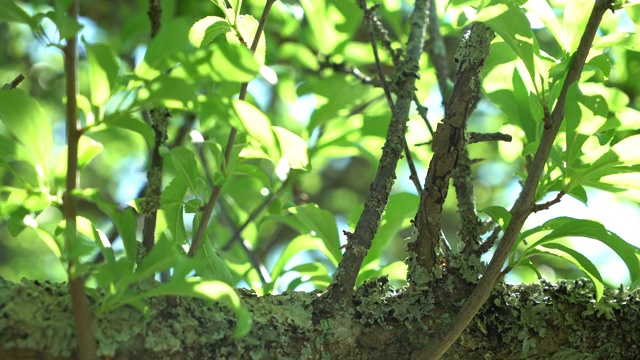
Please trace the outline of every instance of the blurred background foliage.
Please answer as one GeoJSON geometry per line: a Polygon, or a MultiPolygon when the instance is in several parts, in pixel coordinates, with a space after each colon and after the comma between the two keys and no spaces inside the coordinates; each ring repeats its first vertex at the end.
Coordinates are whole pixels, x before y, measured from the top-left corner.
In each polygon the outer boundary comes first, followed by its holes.
{"type": "MultiPolygon", "coordinates": [[[[283,192],[242,231],[242,237],[270,276],[278,266],[288,271],[275,286],[278,290],[321,288],[327,284],[336,264],[311,246],[312,238],[300,238],[298,234],[316,236],[311,226],[297,226],[291,222],[288,209],[305,204],[316,204],[335,218],[336,234],[344,244],[343,230],[353,229],[377,165],[390,116],[382,91],[343,71],[345,66],[356,67],[363,75],[374,77],[375,66],[367,32],[362,25],[362,13],[354,1],[277,0],[265,28],[267,68],[249,84],[249,101],[258,106],[275,126],[286,128],[309,142],[310,171],[292,170],[283,192]],[[286,264],[278,264],[288,244],[295,239],[301,245],[286,264]]],[[[130,101],[123,90],[143,58],[151,37],[146,0],[116,0],[107,2],[81,1],[80,92],[88,97],[92,81],[85,44],[102,44],[117,57],[117,78],[113,80],[108,109],[130,101]]],[[[22,72],[27,78],[19,87],[38,99],[52,122],[55,139],[52,161],[59,167],[64,164],[64,76],[61,50],[35,37],[27,25],[0,22],[0,83],[6,83],[22,72]]],[[[469,145],[470,158],[479,160],[473,165],[477,209],[498,205],[509,208],[519,193],[524,161],[521,153],[526,140],[517,123],[485,97],[469,121],[470,132],[504,132],[515,136],[512,143],[487,142],[469,145]]],[[[257,206],[284,183],[274,162],[255,157],[244,162],[246,166],[226,182],[208,234],[218,252],[230,269],[238,285],[260,287],[260,280],[246,253],[236,241],[229,249],[223,246],[257,206]]],[[[123,206],[137,198],[146,181],[145,173],[150,149],[143,135],[120,127],[106,127],[85,133],[105,148],[81,172],[81,188],[98,188],[102,199],[123,206]]],[[[168,144],[185,146],[201,156],[197,159],[199,175],[204,179],[218,165],[212,157],[203,155],[204,145],[197,136],[224,147],[229,129],[223,100],[237,93],[240,81],[216,81],[187,74],[183,77],[191,87],[191,95],[198,97],[198,104],[172,108],[168,144]]],[[[395,285],[403,284],[405,247],[403,239],[410,236],[410,219],[414,216],[418,200],[405,160],[400,162],[397,180],[387,217],[360,278],[390,273],[395,285]]],[[[61,281],[67,277],[57,257],[39,240],[31,227],[12,235],[12,223],[24,218],[5,214],[0,225],[0,276],[15,281],[26,278],[61,281]]],[[[604,79],[612,93],[606,94],[609,105],[618,102],[633,120],[611,136],[621,139],[640,133],[637,116],[640,70],[640,54],[616,47],[606,53],[613,66],[610,76],[589,68],[583,76],[604,79]]],[[[589,189],[589,196],[596,206],[595,212],[574,200],[565,198],[560,211],[577,218],[597,218],[630,242],[640,245],[635,227],[640,217],[637,194],[630,200],[589,189]],[[608,215],[614,215],[621,223],[607,223],[608,215]]],[[[174,26],[177,18],[189,26],[205,16],[222,14],[211,1],[163,0],[163,27],[174,26]]],[[[465,18],[462,1],[438,2],[441,25],[451,69],[455,69],[453,59],[465,18]]],[[[405,44],[411,1],[383,0],[379,12],[395,49],[405,44]]],[[[428,109],[428,119],[434,129],[443,114],[434,70],[425,54],[422,60],[416,96],[428,109]]],[[[422,183],[431,157],[429,130],[417,111],[412,111],[407,137],[422,183]]],[[[560,259],[534,258],[544,275],[551,279],[584,276],[578,270],[560,259]]],[[[637,13],[623,11],[605,17],[602,33],[634,30],[637,13]]],[[[454,247],[457,242],[458,219],[453,191],[450,195],[443,218],[444,233],[454,247]]],[[[559,59],[563,51],[535,17],[529,17],[542,50],[559,59]]],[[[113,228],[109,220],[90,201],[80,203],[80,213],[108,235],[113,228]]],[[[53,232],[62,215],[53,207],[35,214],[38,226],[53,232]]],[[[589,254],[590,241],[581,239],[580,247],[597,265],[620,262],[599,247],[589,254]]],[[[628,279],[624,266],[610,265],[601,269],[606,280],[615,285],[628,279]]],[[[16,2],[29,13],[45,12],[53,6],[50,1],[16,2]]],[[[265,1],[245,0],[241,12],[259,19],[265,1]]],[[[133,121],[148,122],[143,101],[128,108],[133,121]]],[[[3,186],[22,186],[12,171],[2,168],[0,174],[3,186]]],[[[526,270],[513,272],[510,281],[534,281],[536,275],[526,270]]],[[[165,161],[165,186],[177,175],[172,161],[165,161]]],[[[50,42],[57,43],[58,35],[52,23],[42,22],[50,42]]],[[[487,86],[504,87],[500,74],[487,73],[487,86]]],[[[384,70],[391,73],[392,58],[382,51],[384,70]]],[[[527,226],[536,226],[551,215],[532,217],[527,226]]],[[[501,51],[492,51],[490,61],[501,61],[501,51]]],[[[170,42],[184,39],[168,37],[167,49],[179,46],[170,42]]],[[[189,208],[187,204],[185,228],[190,234],[189,208]]],[[[20,161],[10,162],[16,172],[23,171],[20,161]]],[[[320,218],[327,215],[310,209],[309,215],[320,218]]],[[[563,1],[554,1],[561,18],[563,1]]],[[[187,57],[194,52],[193,46],[182,50],[187,57]]],[[[6,129],[2,128],[3,141],[10,141],[6,129]]]]}

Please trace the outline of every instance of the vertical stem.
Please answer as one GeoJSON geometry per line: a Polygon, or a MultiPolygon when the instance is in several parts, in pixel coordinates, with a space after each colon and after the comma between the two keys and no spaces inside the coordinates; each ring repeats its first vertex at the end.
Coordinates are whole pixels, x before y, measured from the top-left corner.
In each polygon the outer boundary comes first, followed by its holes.
{"type": "MultiPolygon", "coordinates": [[[[148,254],[155,244],[155,233],[158,210],[161,206],[163,159],[160,150],[167,140],[167,128],[169,113],[168,109],[163,107],[155,107],[148,112],[150,118],[155,140],[152,152],[150,168],[147,173],[147,184],[145,192],[145,198],[140,207],[141,211],[144,215],[143,238],[142,244],[148,254]]],[[[148,14],[151,25],[151,37],[154,38],[160,30],[161,26],[162,5],[160,0],[149,0],[149,7],[148,14]]]]}
{"type": "MultiPolygon", "coordinates": [[[[66,94],[67,98],[66,109],[66,133],[68,146],[67,161],[66,188],[64,199],[63,211],[66,223],[65,232],[65,247],[68,259],[68,274],[73,314],[75,322],[75,328],[78,345],[78,358],[83,360],[96,359],[96,340],[91,325],[91,318],[86,297],[83,276],[77,272],[78,259],[74,259],[69,256],[70,249],[75,245],[77,237],[76,229],[77,202],[73,193],[77,186],[78,180],[78,145],[80,133],[78,126],[77,105],[78,81],[77,34],[68,39],[64,50],[64,66],[66,78],[66,94]]],[[[68,10],[70,18],[77,21],[79,9],[79,0],[74,0],[68,10]]]]}
{"type": "MultiPolygon", "coordinates": [[[[209,221],[212,215],[214,206],[221,191],[221,185],[214,185],[211,195],[203,211],[201,220],[192,241],[188,254],[189,257],[193,257],[199,248],[206,232],[209,221]]],[[[264,28],[269,13],[272,6],[276,0],[267,0],[257,29],[251,45],[250,50],[255,53],[258,46],[260,37],[264,28]]],[[[226,165],[229,161],[234,146],[237,133],[237,129],[233,126],[230,132],[225,150],[224,161],[221,169],[226,175],[226,165]]],[[[242,83],[239,96],[240,101],[246,99],[248,83],[242,83]]]]}

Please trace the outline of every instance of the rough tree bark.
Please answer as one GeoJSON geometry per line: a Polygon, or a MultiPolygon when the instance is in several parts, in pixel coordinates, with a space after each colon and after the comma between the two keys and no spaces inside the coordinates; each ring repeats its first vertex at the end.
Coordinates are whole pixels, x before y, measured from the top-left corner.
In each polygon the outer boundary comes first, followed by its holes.
{"type": "MultiPolygon", "coordinates": [[[[475,24],[460,49],[458,74],[451,97],[447,103],[447,116],[438,127],[433,143],[434,153],[415,222],[417,234],[409,246],[409,287],[397,290],[391,289],[386,278],[372,279],[353,292],[358,270],[374,236],[395,177],[395,167],[403,149],[401,141],[404,132],[426,29],[428,1],[418,0],[411,21],[411,35],[405,56],[391,86],[397,91],[389,135],[362,219],[349,239],[345,256],[328,291],[306,293],[288,292],[275,296],[258,297],[247,290],[238,290],[242,301],[254,317],[250,334],[234,339],[235,314],[219,304],[183,297],[156,297],[148,301],[148,314],[131,307],[124,307],[94,318],[93,326],[98,343],[98,356],[107,359],[281,359],[285,358],[386,359],[433,358],[429,351],[462,316],[458,310],[468,308],[474,293],[487,291],[488,300],[473,303],[481,308],[462,333],[443,356],[448,359],[629,359],[640,357],[640,298],[637,292],[607,290],[601,301],[595,303],[593,286],[581,280],[556,284],[520,285],[494,284],[495,278],[477,284],[479,278],[489,278],[478,258],[482,248],[477,238],[463,239],[467,247],[460,255],[453,255],[442,247],[440,218],[450,179],[465,150],[465,125],[479,94],[481,70],[493,33],[483,25],[475,24]]],[[[68,285],[25,280],[17,284],[0,279],[0,359],[64,359],[77,357],[77,346],[68,285]]],[[[575,55],[567,82],[577,81],[586,57],[580,48],[575,55]]],[[[558,107],[550,121],[549,129],[557,132],[564,110],[558,107]]],[[[606,10],[610,2],[598,0],[594,12],[606,10]]],[[[95,307],[95,290],[88,298],[90,307],[95,307]]],[[[544,136],[552,143],[556,133],[544,136]]],[[[535,204],[526,203],[524,213],[535,204]]],[[[504,258],[495,271],[500,272],[504,258]]],[[[458,174],[457,183],[465,177],[458,174]]]]}

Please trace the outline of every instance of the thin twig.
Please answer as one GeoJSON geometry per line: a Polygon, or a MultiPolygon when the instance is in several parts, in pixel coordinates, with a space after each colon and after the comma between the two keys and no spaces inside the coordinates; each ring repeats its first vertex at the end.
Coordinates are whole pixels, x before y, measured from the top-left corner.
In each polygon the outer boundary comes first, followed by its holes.
{"type": "Polygon", "coordinates": [[[5,84],[2,88],[3,89],[15,89],[25,78],[23,74],[20,74],[10,82],[5,84]]]}
{"type": "Polygon", "coordinates": [[[481,142],[495,142],[499,141],[510,142],[512,141],[512,136],[510,135],[497,132],[495,133],[484,133],[468,132],[468,140],[467,144],[471,144],[481,142]]]}
{"type": "Polygon", "coordinates": [[[413,101],[420,116],[423,120],[425,123],[432,138],[433,138],[434,134],[434,131],[427,117],[427,113],[428,111],[427,107],[423,106],[419,101],[416,94],[414,93],[413,97],[413,101]]]}
{"type": "MultiPolygon", "coordinates": [[[[214,185],[211,195],[203,211],[200,223],[193,238],[188,254],[189,257],[193,257],[199,248],[205,233],[214,208],[221,190],[221,185],[214,185]]],[[[251,47],[251,51],[255,53],[270,10],[273,4],[277,0],[267,0],[255,35],[251,47]]],[[[226,165],[228,164],[235,141],[237,133],[237,129],[232,127],[229,134],[226,146],[223,164],[221,165],[223,174],[228,175],[226,172],[226,165]]],[[[243,83],[240,90],[239,99],[244,101],[246,98],[248,83],[243,83]]]]}
{"type": "Polygon", "coordinates": [[[411,283],[422,286],[421,282],[428,281],[430,272],[439,264],[436,255],[436,250],[441,242],[441,219],[444,202],[448,194],[449,182],[453,170],[464,155],[466,122],[477,102],[481,87],[480,72],[489,53],[490,45],[494,35],[492,31],[482,24],[477,23],[472,26],[468,36],[461,44],[458,53],[462,59],[459,73],[452,94],[447,103],[445,118],[438,126],[433,139],[432,146],[434,155],[431,160],[415,221],[415,225],[418,232],[416,240],[408,244],[411,262],[409,263],[408,278],[411,283]]]}
{"type": "Polygon", "coordinates": [[[613,10],[613,0],[596,0],[583,35],[569,67],[566,78],[548,124],[544,131],[537,151],[529,169],[529,173],[522,191],[511,211],[512,217],[499,245],[478,284],[454,318],[450,326],[443,328],[431,341],[426,347],[414,353],[414,358],[439,359],[456,340],[465,329],[483,304],[487,301],[497,281],[501,275],[501,270],[510,253],[524,223],[533,210],[536,190],[544,168],[559,129],[564,117],[566,98],[569,87],[579,80],[588,54],[603,16],[607,9],[613,10]]]}
{"type": "Polygon", "coordinates": [[[535,204],[532,209],[532,213],[533,211],[535,213],[543,210],[547,210],[552,206],[560,202],[565,193],[564,191],[560,191],[554,199],[542,204],[535,204]]]}
{"type": "MultiPolygon", "coordinates": [[[[261,281],[262,285],[266,285],[267,283],[271,281],[269,273],[264,265],[247,242],[243,239],[239,237],[237,241],[233,242],[238,244],[247,257],[248,261],[251,265],[256,271],[261,281]]],[[[228,214],[229,213],[228,209],[224,209],[225,207],[223,201],[220,201],[220,207],[222,208],[220,212],[227,222],[234,230],[234,234],[239,233],[239,228],[235,226],[234,222],[230,218],[228,214]]]]}
{"type": "Polygon", "coordinates": [[[248,218],[244,221],[242,225],[237,228],[229,239],[221,248],[221,250],[226,251],[230,249],[234,242],[241,239],[241,234],[248,225],[256,219],[273,200],[279,197],[288,186],[290,182],[292,177],[288,176],[278,189],[267,196],[250,214],[248,218]]]}
{"type": "Polygon", "coordinates": [[[437,12],[435,0],[429,0],[429,19],[428,30],[430,38],[431,46],[427,47],[427,51],[430,59],[436,71],[436,77],[438,81],[439,88],[442,98],[442,104],[444,105],[447,100],[447,82],[450,78],[450,74],[447,62],[446,48],[440,31],[439,18],[437,12]]]}
{"type": "MultiPolygon", "coordinates": [[[[66,40],[67,42],[63,49],[64,55],[64,67],[66,79],[66,93],[67,99],[66,110],[67,162],[66,187],[63,199],[64,201],[63,210],[65,221],[65,248],[68,253],[77,240],[77,200],[73,194],[78,184],[78,148],[80,133],[79,129],[77,108],[78,78],[77,33],[66,40]]],[[[83,274],[77,273],[78,260],[68,255],[68,274],[73,314],[75,322],[75,328],[78,345],[78,358],[83,360],[96,359],[96,339],[92,327],[92,321],[86,297],[83,274]]],[[[79,0],[74,0],[68,8],[68,15],[71,21],[77,21],[79,10],[79,0]]]]}
{"type": "MultiPolygon", "coordinates": [[[[370,8],[366,8],[366,1],[359,1],[360,6],[364,6],[363,10],[365,14],[365,22],[368,26],[369,30],[371,46],[373,51],[378,76],[382,86],[389,108],[393,109],[394,105],[389,86],[386,80],[386,77],[382,69],[382,65],[379,57],[374,25],[376,22],[383,29],[382,25],[375,19],[375,10],[381,5],[377,4],[370,8]]],[[[406,157],[410,172],[410,179],[414,185],[418,194],[422,193],[422,188],[412,156],[405,136],[403,136],[402,146],[406,157]]],[[[387,33],[385,29],[384,33],[387,33]]]]}

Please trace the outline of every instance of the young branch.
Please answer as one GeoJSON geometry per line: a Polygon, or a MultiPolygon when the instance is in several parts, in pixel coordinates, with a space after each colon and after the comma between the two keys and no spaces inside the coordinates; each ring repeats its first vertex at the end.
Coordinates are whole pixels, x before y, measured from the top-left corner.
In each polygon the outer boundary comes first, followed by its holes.
{"type": "MultiPolygon", "coordinates": [[[[66,40],[66,44],[63,49],[64,55],[64,67],[66,79],[66,133],[68,149],[67,156],[66,188],[63,198],[63,212],[65,220],[65,248],[68,253],[77,241],[77,200],[73,194],[78,184],[78,147],[80,135],[77,110],[78,76],[77,34],[66,40]]],[[[83,360],[96,359],[96,341],[92,326],[92,321],[85,292],[84,279],[77,269],[79,259],[73,259],[67,253],[68,261],[68,274],[75,328],[78,345],[78,358],[83,360]]],[[[68,8],[69,18],[77,22],[79,10],[79,0],[74,0],[68,8]]]]}
{"type": "Polygon", "coordinates": [[[374,236],[378,229],[382,213],[387,203],[395,178],[396,167],[403,150],[403,141],[415,86],[426,28],[426,0],[417,0],[410,20],[411,29],[407,46],[406,57],[400,67],[396,70],[398,74],[398,85],[397,99],[392,110],[392,116],[386,138],[378,168],[366,199],[363,211],[353,233],[348,235],[348,241],[343,258],[339,265],[332,282],[325,296],[332,303],[344,304],[352,297],[355,284],[362,262],[370,247],[374,236]]]}
{"type": "Polygon", "coordinates": [[[578,81],[601,20],[607,9],[613,10],[613,0],[596,0],[585,30],[577,50],[574,55],[560,94],[541,139],[539,147],[529,169],[529,173],[522,191],[511,212],[512,218],[492,259],[478,284],[455,317],[450,325],[437,334],[425,348],[413,354],[417,358],[439,359],[453,343],[454,343],[489,297],[497,281],[501,275],[501,271],[525,220],[534,209],[535,193],[545,165],[564,116],[566,97],[569,87],[578,81]]]}
{"type": "Polygon", "coordinates": [[[440,221],[444,202],[447,196],[451,174],[464,150],[466,122],[477,101],[481,86],[480,73],[485,60],[489,53],[490,45],[495,33],[483,24],[474,24],[465,35],[457,55],[460,59],[457,79],[445,110],[446,114],[443,123],[439,124],[435,133],[432,144],[434,154],[429,167],[414,224],[418,232],[416,240],[408,244],[409,251],[408,280],[412,283],[418,285],[428,281],[428,275],[437,264],[435,251],[441,241],[441,225],[440,221]]]}
{"type": "Polygon", "coordinates": [[[427,47],[427,51],[430,59],[436,71],[436,76],[442,98],[442,105],[446,104],[447,88],[447,83],[450,77],[450,74],[447,62],[447,58],[446,49],[442,35],[440,31],[439,19],[436,8],[436,0],[431,0],[429,3],[429,20],[428,31],[430,38],[431,46],[427,47]]]}
{"type": "MultiPolygon", "coordinates": [[[[189,249],[188,256],[193,258],[199,248],[206,232],[211,216],[221,190],[221,185],[214,185],[209,199],[203,211],[201,220],[194,236],[193,236],[191,245],[189,249]]],[[[250,49],[254,54],[258,46],[259,40],[267,20],[271,7],[276,0],[267,0],[259,24],[250,49]]],[[[226,165],[229,161],[237,133],[237,129],[232,127],[230,132],[225,150],[224,161],[221,166],[223,173],[226,173],[226,165]]],[[[242,83],[239,96],[240,101],[246,99],[248,83],[242,83]]]]}
{"type": "MultiPolygon", "coordinates": [[[[152,152],[150,168],[147,173],[147,183],[145,191],[145,197],[140,206],[141,211],[144,216],[143,237],[143,246],[148,254],[155,244],[155,233],[157,217],[157,213],[161,206],[163,158],[159,151],[165,144],[167,140],[167,131],[168,119],[170,115],[168,109],[163,107],[157,107],[149,110],[149,115],[154,135],[155,140],[152,152]]],[[[149,0],[149,6],[148,15],[151,25],[151,38],[155,38],[161,27],[162,4],[160,0],[149,0]]]]}
{"type": "Polygon", "coordinates": [[[5,84],[2,88],[3,89],[15,89],[25,78],[23,74],[20,74],[10,82],[5,84]]]}

